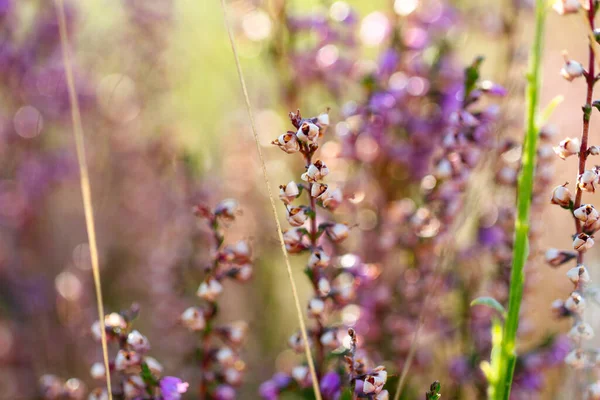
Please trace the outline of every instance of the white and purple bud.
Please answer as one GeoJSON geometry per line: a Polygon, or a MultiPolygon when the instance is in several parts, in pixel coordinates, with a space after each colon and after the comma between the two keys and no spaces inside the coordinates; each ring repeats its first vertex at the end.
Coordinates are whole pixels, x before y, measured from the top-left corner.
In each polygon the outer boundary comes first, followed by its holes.
{"type": "Polygon", "coordinates": [[[553,148],[555,153],[563,160],[571,156],[579,153],[580,149],[580,142],[578,138],[566,138],[559,143],[559,145],[553,148]]]}
{"type": "Polygon", "coordinates": [[[308,368],[305,366],[297,366],[292,369],[292,373],[291,374],[294,379],[299,385],[303,387],[308,385],[310,382],[310,377],[308,368]]]}
{"type": "Polygon", "coordinates": [[[388,400],[390,399],[389,392],[386,390],[382,390],[380,393],[375,396],[374,400],[388,400]]]}
{"type": "Polygon", "coordinates": [[[332,349],[338,348],[340,344],[337,336],[337,332],[335,329],[331,329],[326,331],[322,336],[321,334],[320,340],[321,344],[326,347],[332,349]]]}
{"type": "Polygon", "coordinates": [[[237,270],[233,276],[234,279],[241,282],[245,282],[249,281],[252,277],[253,273],[253,268],[251,264],[246,263],[238,267],[237,270]]]}
{"type": "Polygon", "coordinates": [[[308,218],[308,215],[304,207],[293,207],[288,210],[287,220],[291,226],[297,227],[301,226],[305,223],[308,218]]]}
{"type": "Polygon", "coordinates": [[[591,340],[594,336],[594,331],[590,324],[583,322],[579,322],[573,326],[569,333],[569,337],[574,340],[591,340]]]}
{"type": "Polygon", "coordinates": [[[104,364],[100,362],[93,363],[90,369],[90,375],[93,379],[100,380],[104,380],[106,377],[105,371],[106,372],[104,364]]]}
{"type": "Polygon", "coordinates": [[[556,204],[562,207],[566,208],[570,207],[570,206],[573,201],[573,195],[566,186],[567,184],[555,187],[552,193],[551,202],[552,204],[556,204]]]}
{"type": "Polygon", "coordinates": [[[580,252],[584,252],[588,250],[594,245],[594,241],[593,238],[585,233],[579,233],[575,238],[573,242],[573,247],[576,251],[580,252]]]}
{"type": "Polygon", "coordinates": [[[576,285],[580,284],[580,283],[584,284],[589,283],[591,279],[586,267],[582,265],[579,265],[570,269],[566,274],[569,279],[576,285]]]}
{"type": "Polygon", "coordinates": [[[318,282],[317,287],[318,285],[318,292],[321,296],[325,297],[326,296],[330,293],[331,289],[331,287],[330,283],[328,279],[324,277],[321,277],[318,282]]]}
{"type": "Polygon", "coordinates": [[[127,378],[123,386],[124,395],[126,399],[132,399],[141,397],[145,395],[145,385],[144,381],[140,376],[136,375],[131,375],[127,377],[127,378]]]}
{"type": "Polygon", "coordinates": [[[328,190],[328,185],[320,183],[313,183],[311,187],[311,197],[318,198],[328,190]]]}
{"type": "Polygon", "coordinates": [[[196,307],[189,307],[181,314],[180,319],[183,325],[187,328],[192,331],[200,331],[205,329],[206,325],[206,321],[203,312],[200,308],[196,307]]]}
{"type": "Polygon", "coordinates": [[[576,292],[572,292],[565,302],[564,305],[565,308],[570,311],[577,314],[581,314],[585,310],[586,306],[586,301],[580,293],[576,292]]]}
{"type": "Polygon", "coordinates": [[[341,189],[337,188],[333,190],[329,188],[322,193],[319,197],[324,207],[334,210],[342,203],[343,199],[343,195],[341,189]]]}
{"type": "Polygon", "coordinates": [[[319,135],[319,127],[311,122],[305,121],[301,125],[296,134],[297,139],[302,142],[311,143],[317,139],[319,135]]]}
{"type": "Polygon", "coordinates": [[[233,199],[223,199],[216,207],[214,213],[218,216],[223,217],[230,220],[234,219],[239,208],[237,201],[233,199]]]}
{"type": "Polygon", "coordinates": [[[586,398],[589,400],[600,400],[600,381],[597,381],[592,384],[588,386],[587,393],[588,397],[586,398]]]}
{"type": "Polygon", "coordinates": [[[243,377],[243,372],[239,370],[236,368],[226,368],[224,372],[223,371],[223,376],[226,383],[233,386],[238,386],[242,383],[243,377]]]}
{"type": "Polygon", "coordinates": [[[329,174],[329,170],[325,163],[320,160],[317,160],[309,166],[304,174],[302,174],[301,179],[305,181],[311,182],[315,182],[323,178],[329,174]]]}
{"type": "Polygon", "coordinates": [[[315,297],[310,300],[308,306],[308,310],[309,314],[314,315],[312,316],[318,317],[322,315],[325,309],[325,303],[322,299],[315,297]]]}
{"type": "Polygon", "coordinates": [[[233,366],[237,358],[234,352],[228,347],[221,347],[216,351],[215,356],[215,360],[221,364],[221,365],[228,366],[233,366]]]}
{"type": "Polygon", "coordinates": [[[560,250],[553,248],[551,248],[546,251],[545,255],[545,259],[547,263],[553,267],[557,267],[564,264],[569,261],[577,257],[577,253],[573,251],[568,251],[560,250]]]}
{"type": "Polygon", "coordinates": [[[128,334],[127,339],[127,344],[135,351],[141,353],[148,351],[150,348],[150,344],[147,338],[138,331],[134,330],[128,334]]]}
{"type": "Polygon", "coordinates": [[[328,266],[330,261],[330,258],[324,251],[320,250],[314,250],[311,254],[308,261],[308,266],[311,268],[323,268],[328,266]]]}
{"type": "Polygon", "coordinates": [[[107,392],[106,389],[100,388],[94,388],[90,393],[88,397],[88,400],[109,400],[109,397],[107,392]]]}
{"type": "Polygon", "coordinates": [[[594,192],[599,182],[599,177],[596,170],[587,170],[583,172],[585,173],[579,175],[578,180],[578,187],[582,190],[588,192],[594,192]]]}
{"type": "Polygon", "coordinates": [[[585,70],[582,64],[576,61],[568,59],[568,54],[564,53],[565,63],[563,67],[560,72],[563,77],[564,78],[569,81],[573,81],[576,78],[583,76],[585,72],[585,70]]]}
{"type": "MultiPolygon", "coordinates": [[[[289,338],[288,343],[291,348],[297,353],[299,354],[304,352],[305,347],[304,346],[304,341],[300,332],[296,332],[289,338]]],[[[309,346],[312,346],[312,341],[310,337],[309,338],[309,346]]]]}
{"type": "Polygon", "coordinates": [[[350,229],[346,224],[341,223],[337,223],[332,226],[333,227],[328,228],[328,234],[331,239],[335,242],[340,242],[346,239],[349,235],[350,229]]]}
{"type": "Polygon", "coordinates": [[[163,371],[163,367],[155,358],[151,357],[144,357],[144,362],[145,362],[149,369],[155,377],[159,377],[162,375],[163,371]]]}
{"type": "Polygon", "coordinates": [[[295,134],[289,132],[279,136],[278,139],[273,141],[272,144],[277,146],[286,153],[291,154],[298,152],[300,148],[300,145],[297,138],[295,134]]]}
{"type": "Polygon", "coordinates": [[[225,339],[230,343],[236,346],[240,345],[244,340],[246,336],[248,329],[248,323],[244,321],[240,320],[241,321],[236,321],[223,326],[219,330],[223,335],[225,339]]]}
{"type": "Polygon", "coordinates": [[[321,113],[317,118],[317,123],[320,127],[325,128],[329,126],[330,122],[329,114],[327,113],[321,113]]]}
{"type": "Polygon", "coordinates": [[[142,360],[141,355],[133,351],[129,351],[121,349],[117,354],[114,364],[117,371],[123,371],[131,367],[140,365],[142,360]]]}
{"type": "Polygon", "coordinates": [[[565,363],[571,367],[578,370],[582,369],[586,366],[587,362],[587,358],[583,350],[579,349],[575,349],[570,352],[565,358],[565,363]]]}
{"type": "Polygon", "coordinates": [[[205,300],[213,303],[222,292],[223,288],[220,282],[216,279],[211,277],[201,283],[196,293],[197,296],[205,300]]]}
{"type": "Polygon", "coordinates": [[[298,197],[300,193],[298,185],[294,181],[290,181],[287,185],[282,185],[278,188],[280,188],[279,197],[285,204],[290,204],[298,197]]]}
{"type": "Polygon", "coordinates": [[[560,16],[564,15],[576,13],[578,12],[581,6],[580,5],[579,0],[555,0],[553,4],[553,8],[560,16]]]}
{"type": "Polygon", "coordinates": [[[588,147],[588,154],[593,156],[598,155],[600,154],[600,146],[593,145],[593,146],[588,147]]]}
{"type": "Polygon", "coordinates": [[[588,227],[595,223],[600,217],[600,213],[596,210],[594,206],[590,204],[586,204],[573,211],[574,217],[583,222],[586,227],[588,227]]]}
{"type": "Polygon", "coordinates": [[[297,253],[303,250],[307,247],[303,240],[304,236],[304,232],[298,228],[293,228],[295,229],[290,229],[283,232],[283,236],[287,251],[290,253],[297,253]]]}

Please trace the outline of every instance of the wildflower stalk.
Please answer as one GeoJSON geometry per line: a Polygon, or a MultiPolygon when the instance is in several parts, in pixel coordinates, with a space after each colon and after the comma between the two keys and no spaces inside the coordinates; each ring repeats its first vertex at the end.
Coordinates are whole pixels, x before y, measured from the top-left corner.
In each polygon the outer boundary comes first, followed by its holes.
{"type": "Polygon", "coordinates": [[[83,130],[78,99],[75,87],[69,51],[69,47],[65,13],[63,0],[55,0],[55,6],[57,13],[63,61],[71,110],[72,122],[80,174],[80,180],[87,232],[89,240],[90,253],[97,305],[101,335],[101,343],[104,362],[108,399],[112,400],[112,393],[107,345],[107,340],[104,323],[104,310],[99,269],[99,262],[90,183],[83,134],[83,130]]]}
{"type": "Polygon", "coordinates": [[[526,130],[522,158],[522,167],[518,182],[517,215],[515,222],[515,234],[507,316],[503,331],[499,361],[499,375],[497,381],[491,383],[496,385],[493,395],[496,399],[509,399],[516,359],[516,336],[518,327],[520,308],[524,285],[524,268],[528,255],[529,214],[530,213],[537,145],[538,131],[536,123],[537,108],[541,78],[541,63],[546,3],[542,0],[536,0],[535,35],[532,45],[530,65],[527,77],[526,104],[526,130]]]}
{"type": "Polygon", "coordinates": [[[281,223],[278,216],[274,198],[266,169],[266,165],[259,140],[255,122],[251,107],[248,93],[231,28],[227,18],[227,8],[224,0],[220,0],[224,16],[224,20],[236,66],[239,80],[241,85],[248,114],[251,124],[252,131],[260,161],[264,180],[266,185],[273,215],[276,224],[277,232],[286,267],[287,272],[291,287],[298,319],[302,336],[313,388],[316,400],[321,400],[322,398],[316,371],[310,348],[309,340],[305,322],[303,317],[298,293],[294,278],[288,253],[285,245],[281,223]]]}

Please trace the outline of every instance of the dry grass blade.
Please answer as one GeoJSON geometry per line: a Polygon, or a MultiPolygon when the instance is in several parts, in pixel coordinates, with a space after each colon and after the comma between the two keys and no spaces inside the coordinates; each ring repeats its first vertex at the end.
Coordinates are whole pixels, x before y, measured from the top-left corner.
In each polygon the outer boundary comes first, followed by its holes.
{"type": "Polygon", "coordinates": [[[96,294],[97,306],[100,324],[102,349],[103,353],[108,395],[109,400],[112,400],[112,393],[107,346],[107,341],[104,320],[104,309],[103,305],[97,246],[89,177],[83,135],[83,129],[81,120],[80,109],[76,92],[69,52],[69,46],[64,7],[63,0],[55,0],[55,4],[58,18],[59,29],[64,67],[71,109],[71,114],[78,162],[80,173],[80,179],[84,210],[91,257],[92,268],[96,294]]]}
{"type": "Polygon", "coordinates": [[[302,314],[302,310],[295,282],[293,276],[289,256],[286,249],[282,232],[281,223],[278,216],[274,198],[268,176],[266,166],[259,139],[247,89],[240,63],[235,42],[227,16],[227,10],[225,0],[221,0],[221,4],[224,16],[224,20],[236,66],[239,79],[242,89],[247,110],[251,124],[252,131],[258,153],[264,179],[267,189],[274,219],[275,219],[278,236],[285,262],[295,304],[297,314],[304,343],[305,351],[311,376],[314,393],[317,400],[322,400],[315,366],[310,349],[306,326],[302,314]]]}

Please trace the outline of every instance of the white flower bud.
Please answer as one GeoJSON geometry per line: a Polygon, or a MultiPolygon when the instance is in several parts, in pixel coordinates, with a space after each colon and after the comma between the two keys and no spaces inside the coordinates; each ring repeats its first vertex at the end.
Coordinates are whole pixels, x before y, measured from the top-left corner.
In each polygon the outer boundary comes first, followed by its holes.
{"type": "Polygon", "coordinates": [[[546,251],[545,256],[546,262],[553,267],[557,267],[577,257],[577,253],[572,251],[563,251],[553,248],[551,248],[546,251]]]}
{"type": "Polygon", "coordinates": [[[588,400],[600,400],[600,381],[596,381],[596,382],[588,386],[587,395],[588,393],[588,400]]]}
{"type": "Polygon", "coordinates": [[[582,284],[588,283],[591,279],[586,267],[582,265],[579,265],[570,269],[566,274],[569,279],[575,284],[584,283],[582,284]]]}
{"type": "Polygon", "coordinates": [[[127,323],[123,317],[118,313],[112,313],[106,316],[105,317],[105,326],[109,329],[124,329],[127,327],[127,323]]]}
{"type": "Polygon", "coordinates": [[[152,373],[154,376],[159,377],[162,375],[163,371],[163,367],[155,358],[151,357],[144,357],[144,361],[147,365],[149,369],[152,373]]]}
{"type": "Polygon", "coordinates": [[[231,366],[235,363],[236,359],[235,353],[228,347],[223,347],[219,349],[218,349],[216,353],[215,354],[215,359],[221,364],[225,366],[231,366]]]}
{"type": "Polygon", "coordinates": [[[88,397],[88,400],[109,400],[109,397],[107,392],[106,389],[99,388],[95,388],[97,389],[92,390],[88,397]]]}
{"type": "Polygon", "coordinates": [[[147,338],[138,331],[134,329],[127,337],[127,343],[134,351],[139,352],[147,352],[150,348],[150,344],[147,338]]]}
{"type": "Polygon", "coordinates": [[[348,237],[350,229],[347,225],[341,223],[337,223],[334,225],[328,231],[329,237],[335,242],[340,242],[344,240],[348,237]]]}
{"type": "Polygon", "coordinates": [[[328,185],[320,183],[313,183],[311,187],[311,197],[317,198],[319,197],[328,190],[328,185]]]}
{"type": "Polygon", "coordinates": [[[599,155],[600,153],[600,146],[597,146],[596,145],[588,147],[588,154],[591,155],[599,155]]]}
{"type": "Polygon", "coordinates": [[[106,378],[105,372],[105,368],[104,364],[100,362],[96,362],[91,366],[90,371],[90,376],[94,379],[98,380],[102,380],[106,378]]]}
{"type": "Polygon", "coordinates": [[[239,370],[235,368],[226,368],[223,374],[225,380],[229,385],[236,386],[240,385],[242,381],[243,375],[242,371],[239,370]]]}
{"type": "Polygon", "coordinates": [[[145,384],[143,380],[140,376],[136,375],[130,375],[125,382],[123,387],[124,393],[126,399],[132,399],[143,396],[145,393],[145,384]]]}
{"type": "Polygon", "coordinates": [[[62,393],[63,383],[61,379],[54,375],[47,374],[40,377],[39,382],[39,386],[41,394],[44,399],[59,399],[62,393]]]}
{"type": "Polygon", "coordinates": [[[234,219],[239,207],[237,201],[233,199],[225,199],[220,202],[215,208],[214,214],[223,217],[227,219],[234,219]]]}
{"type": "Polygon", "coordinates": [[[302,180],[310,182],[315,182],[325,177],[329,172],[329,170],[325,163],[320,160],[315,161],[315,162],[308,166],[307,170],[301,177],[302,180]]]}
{"type": "Polygon", "coordinates": [[[382,390],[378,395],[376,395],[374,400],[388,400],[390,399],[389,394],[390,393],[386,390],[382,390]]]}
{"type": "Polygon", "coordinates": [[[318,138],[319,134],[319,127],[313,123],[305,121],[301,125],[296,134],[297,139],[303,142],[312,143],[318,138]]]}
{"type": "Polygon", "coordinates": [[[196,307],[190,307],[184,311],[181,316],[180,319],[183,325],[192,331],[200,331],[206,328],[206,321],[203,312],[200,308],[196,307]]]}
{"type": "Polygon", "coordinates": [[[583,76],[585,71],[583,65],[576,61],[566,59],[563,67],[560,72],[563,77],[564,78],[569,81],[573,81],[576,78],[583,76]]]}
{"type": "Polygon", "coordinates": [[[337,338],[337,334],[336,330],[328,330],[320,337],[320,341],[323,346],[334,349],[338,347],[339,346],[339,342],[337,338]]]}
{"type": "Polygon", "coordinates": [[[115,359],[115,369],[118,371],[122,371],[127,369],[133,366],[139,365],[142,359],[140,355],[133,351],[119,350],[115,359]]]}
{"type": "Polygon", "coordinates": [[[324,251],[320,250],[316,250],[311,253],[311,254],[309,258],[308,265],[311,268],[323,268],[329,265],[330,258],[324,251]]]}
{"type": "Polygon", "coordinates": [[[301,385],[305,385],[306,384],[309,377],[308,373],[310,372],[306,366],[297,366],[292,369],[292,373],[291,374],[294,379],[301,385]]]}
{"type": "Polygon", "coordinates": [[[309,313],[314,316],[321,316],[325,309],[325,304],[323,300],[319,298],[312,298],[309,303],[308,308],[309,313]]]}
{"type": "Polygon", "coordinates": [[[71,400],[83,400],[84,397],[87,391],[86,386],[82,381],[76,378],[69,378],[65,383],[63,389],[63,394],[64,398],[71,400]]]}
{"type": "Polygon", "coordinates": [[[578,154],[580,150],[580,143],[579,139],[575,138],[566,138],[559,143],[559,145],[553,148],[555,153],[563,160],[570,156],[578,154]]]}
{"type": "Polygon", "coordinates": [[[300,148],[300,145],[295,134],[293,132],[289,132],[279,136],[278,139],[272,142],[273,145],[277,145],[280,149],[289,154],[292,154],[298,152],[300,148]]]}
{"type": "Polygon", "coordinates": [[[343,195],[341,189],[337,188],[333,190],[329,188],[319,196],[319,200],[321,200],[324,207],[334,210],[342,203],[343,199],[343,195]]]}
{"type": "Polygon", "coordinates": [[[245,340],[246,334],[248,330],[248,326],[247,322],[240,320],[228,324],[220,328],[226,340],[230,343],[234,345],[239,345],[245,340]]]}
{"type": "Polygon", "coordinates": [[[317,118],[317,122],[321,127],[325,127],[329,126],[330,122],[329,114],[327,113],[321,113],[317,118]]]}
{"type": "Polygon", "coordinates": [[[588,192],[595,192],[595,188],[597,187],[599,180],[598,173],[594,170],[586,170],[583,174],[579,175],[578,180],[578,187],[582,190],[588,192]]]}
{"type": "Polygon", "coordinates": [[[327,278],[323,277],[321,277],[318,282],[318,291],[321,296],[327,296],[331,290],[331,287],[329,282],[327,278]]]}
{"type": "Polygon", "coordinates": [[[295,229],[290,229],[283,232],[283,236],[287,251],[290,253],[297,253],[303,250],[307,247],[303,241],[304,233],[298,228],[293,228],[295,229]]]}
{"type": "MultiPolygon", "coordinates": [[[[291,336],[288,341],[289,346],[298,354],[303,353],[305,349],[304,345],[304,341],[300,332],[297,332],[291,336]]],[[[309,346],[312,346],[312,341],[310,337],[309,338],[309,346]]]]}
{"type": "Polygon", "coordinates": [[[449,178],[452,176],[453,170],[452,166],[449,160],[445,158],[442,158],[438,163],[435,170],[435,174],[436,178],[440,179],[444,179],[449,178]]]}
{"type": "Polygon", "coordinates": [[[210,278],[206,281],[202,282],[198,289],[196,293],[197,296],[205,300],[213,303],[222,292],[223,288],[219,281],[213,278],[210,278]]]}
{"type": "Polygon", "coordinates": [[[244,264],[239,267],[237,271],[233,277],[236,280],[242,282],[246,282],[251,279],[251,278],[253,274],[253,268],[251,264],[244,264]]]}
{"type": "Polygon", "coordinates": [[[580,322],[573,326],[569,333],[569,337],[575,340],[591,340],[594,336],[594,332],[592,327],[588,323],[580,322]]]}
{"type": "Polygon", "coordinates": [[[578,370],[582,369],[586,366],[587,362],[585,353],[579,349],[575,349],[568,354],[565,358],[565,363],[571,367],[578,370]]]}
{"type": "Polygon", "coordinates": [[[573,201],[573,195],[568,189],[565,185],[555,187],[552,193],[551,202],[552,204],[556,204],[562,207],[566,207],[568,208],[573,201]]]}
{"type": "Polygon", "coordinates": [[[594,206],[590,204],[585,204],[580,207],[574,211],[574,216],[585,224],[586,227],[591,225],[597,221],[600,217],[600,213],[596,210],[594,206]]]}
{"type": "Polygon", "coordinates": [[[594,245],[594,241],[592,237],[584,233],[579,233],[575,238],[573,242],[573,247],[576,251],[583,252],[587,251],[588,250],[594,245]]]}
{"type": "Polygon", "coordinates": [[[288,210],[288,212],[287,219],[290,224],[291,225],[295,227],[301,226],[305,223],[308,218],[308,216],[306,212],[306,209],[302,207],[295,207],[288,210]]]}
{"type": "Polygon", "coordinates": [[[586,302],[584,298],[577,292],[573,292],[567,299],[564,304],[564,307],[568,310],[574,313],[581,314],[585,310],[586,306],[586,302]]]}
{"type": "Polygon", "coordinates": [[[569,14],[576,13],[580,10],[580,5],[579,0],[555,0],[553,5],[553,9],[560,15],[564,15],[569,14]]]}
{"type": "Polygon", "coordinates": [[[298,196],[300,192],[296,182],[291,181],[286,185],[282,185],[278,188],[280,188],[279,197],[285,204],[289,204],[293,202],[298,196]]]}

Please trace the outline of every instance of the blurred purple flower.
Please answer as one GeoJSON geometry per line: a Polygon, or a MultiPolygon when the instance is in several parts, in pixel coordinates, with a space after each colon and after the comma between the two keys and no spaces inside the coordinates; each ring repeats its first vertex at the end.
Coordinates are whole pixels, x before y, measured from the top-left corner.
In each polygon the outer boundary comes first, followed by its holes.
{"type": "Polygon", "coordinates": [[[181,399],[181,395],[187,391],[189,384],[176,377],[167,376],[161,379],[160,384],[161,393],[164,400],[177,400],[181,399]]]}

